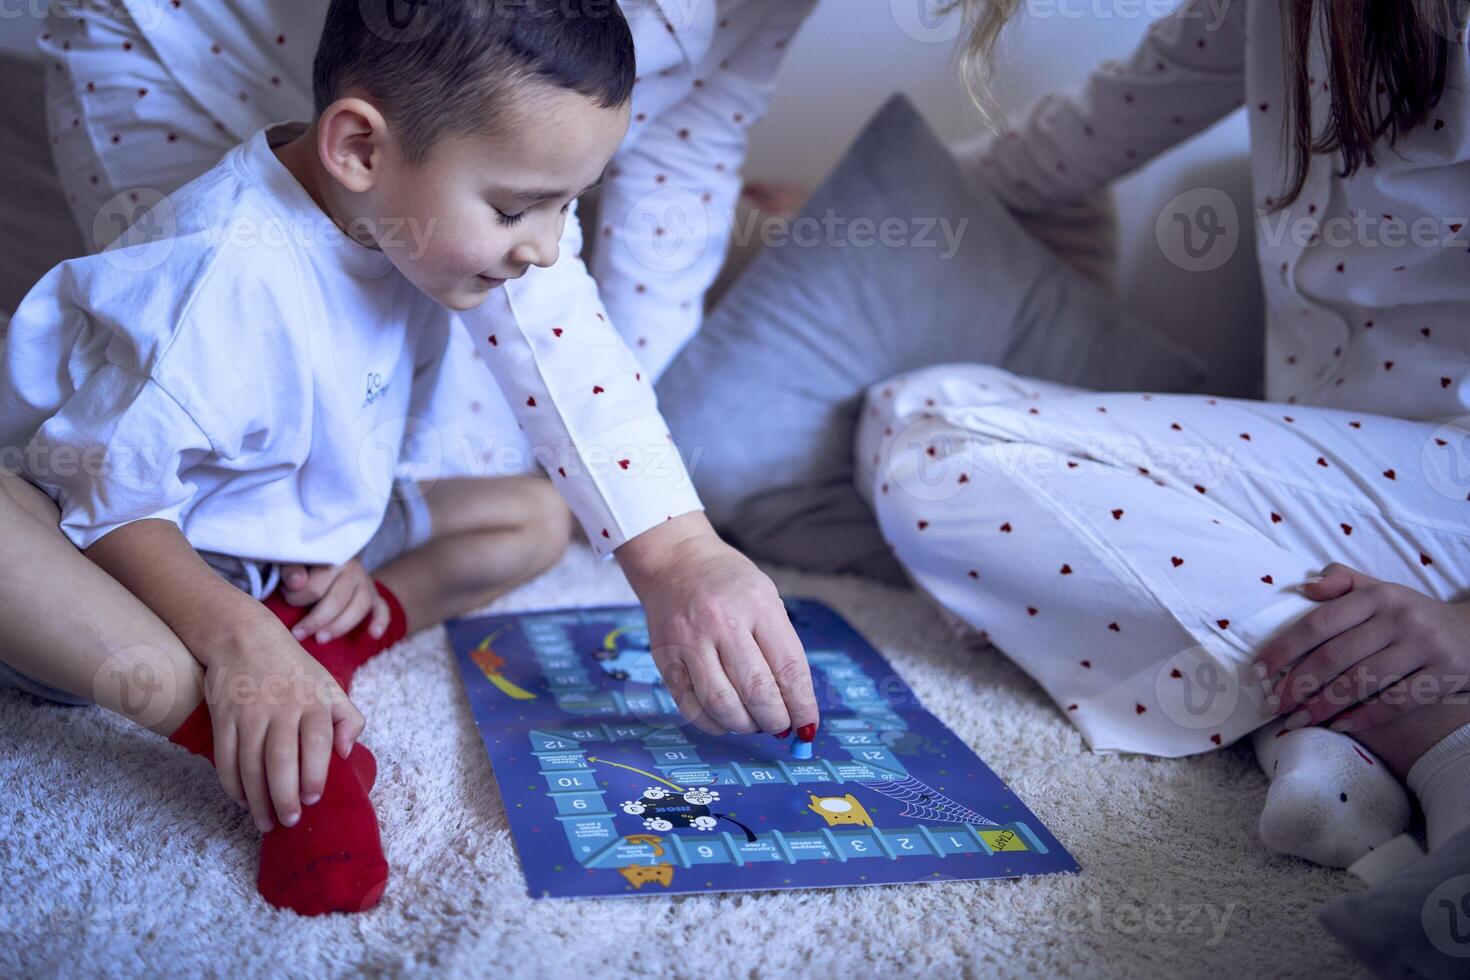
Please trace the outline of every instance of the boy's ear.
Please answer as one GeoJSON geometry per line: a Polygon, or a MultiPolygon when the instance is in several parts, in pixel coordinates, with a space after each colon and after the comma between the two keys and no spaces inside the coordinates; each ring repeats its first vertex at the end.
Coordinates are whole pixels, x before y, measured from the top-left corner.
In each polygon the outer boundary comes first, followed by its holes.
{"type": "Polygon", "coordinates": [[[321,163],[328,173],[348,191],[362,193],[371,190],[381,173],[388,135],[385,119],[373,105],[359,98],[344,98],[333,103],[323,112],[318,122],[317,148],[321,163]]]}

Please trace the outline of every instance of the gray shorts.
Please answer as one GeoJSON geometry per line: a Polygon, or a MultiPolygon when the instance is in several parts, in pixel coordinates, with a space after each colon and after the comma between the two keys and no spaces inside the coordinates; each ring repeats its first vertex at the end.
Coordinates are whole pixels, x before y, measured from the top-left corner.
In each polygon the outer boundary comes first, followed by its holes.
{"type": "MultiPolygon", "coordinates": [[[[418,489],[401,483],[390,500],[383,522],[358,557],[368,571],[372,572],[399,555],[424,543],[430,536],[431,520],[427,504],[418,489]]],[[[201,557],[229,582],[257,599],[265,599],[279,584],[279,567],[274,563],[257,562],[219,554],[201,552],[201,557]]],[[[89,705],[91,701],[44,683],[0,661],[0,684],[58,704],[74,706],[89,705]]]]}

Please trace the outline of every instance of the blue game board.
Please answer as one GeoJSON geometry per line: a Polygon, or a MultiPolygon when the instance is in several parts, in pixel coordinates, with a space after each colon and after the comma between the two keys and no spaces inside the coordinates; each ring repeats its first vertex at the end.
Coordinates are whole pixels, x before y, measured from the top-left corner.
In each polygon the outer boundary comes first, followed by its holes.
{"type": "Polygon", "coordinates": [[[812,761],[794,760],[785,741],[767,735],[712,737],[682,721],[652,662],[643,612],[635,606],[561,610],[454,621],[448,629],[473,711],[498,782],[532,897],[566,897],[843,886],[1007,877],[1077,871],[1079,866],[1036,817],[974,753],[927,711],[882,657],[832,609],[812,600],[787,600],[787,609],[808,652],[823,717],[812,761]]]}

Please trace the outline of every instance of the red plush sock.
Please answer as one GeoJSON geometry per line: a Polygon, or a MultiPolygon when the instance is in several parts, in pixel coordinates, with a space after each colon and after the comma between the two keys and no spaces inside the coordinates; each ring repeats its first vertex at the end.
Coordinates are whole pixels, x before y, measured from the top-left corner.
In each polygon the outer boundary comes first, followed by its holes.
{"type": "MultiPolygon", "coordinates": [[[[303,647],[320,663],[325,667],[345,692],[349,692],[352,678],[359,667],[374,656],[397,643],[406,634],[406,617],[401,605],[395,595],[380,582],[374,582],[377,589],[390,608],[390,622],[383,635],[375,639],[368,632],[369,619],[365,619],[352,630],[325,643],[319,643],[311,636],[300,641],[303,647]]],[[[310,608],[293,606],[285,601],[282,590],[278,590],[263,602],[289,630],[306,615],[310,608]]]]}
{"type": "MultiPolygon", "coordinates": [[[[376,905],[386,886],[389,869],[383,855],[376,814],[367,796],[376,776],[376,762],[371,752],[358,742],[346,761],[332,751],[323,796],[316,804],[302,807],[301,818],[293,828],[278,824],[262,838],[258,890],[273,906],[292,909],[303,915],[364,911],[376,905]]],[[[168,739],[213,763],[212,720],[205,700],[168,739]]]]}

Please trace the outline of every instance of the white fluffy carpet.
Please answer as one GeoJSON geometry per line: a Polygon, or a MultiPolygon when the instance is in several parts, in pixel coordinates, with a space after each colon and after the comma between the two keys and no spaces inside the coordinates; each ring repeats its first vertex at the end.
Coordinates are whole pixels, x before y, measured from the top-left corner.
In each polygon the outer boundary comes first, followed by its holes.
{"type": "MultiPolygon", "coordinates": [[[[207,763],[96,708],[64,708],[0,688],[0,976],[187,974],[276,975],[401,974],[689,977],[918,976],[1348,977],[1365,976],[1315,921],[1314,908],[1359,886],[1351,876],[1267,852],[1254,835],[1267,784],[1244,745],[1188,761],[1093,755],[1037,687],[991,649],[963,649],[918,596],[855,580],[776,571],[783,593],[821,598],[842,613],[884,653],[932,711],[971,745],[1055,833],[1084,868],[1079,876],[808,891],[590,901],[528,900],[500,798],[441,629],[427,632],[376,659],[359,673],[352,693],[370,722],[362,740],[376,752],[381,770],[374,793],[393,876],[383,902],[367,915],[304,919],[266,906],[254,890],[258,838],[247,816],[224,797],[207,763]]],[[[495,604],[501,610],[632,601],[619,570],[578,547],[553,573],[495,604]]]]}

